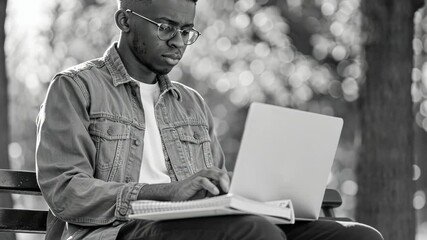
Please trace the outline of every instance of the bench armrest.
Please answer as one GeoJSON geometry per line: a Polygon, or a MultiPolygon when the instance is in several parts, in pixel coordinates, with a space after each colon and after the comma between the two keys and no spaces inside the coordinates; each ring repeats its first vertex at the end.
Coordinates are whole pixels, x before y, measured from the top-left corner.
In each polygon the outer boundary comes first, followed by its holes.
{"type": "Polygon", "coordinates": [[[342,199],[339,192],[337,190],[331,189],[327,189],[326,188],[325,193],[322,203],[322,210],[326,218],[327,217],[335,217],[335,215],[333,209],[338,207],[341,206],[342,202],[342,199]]]}

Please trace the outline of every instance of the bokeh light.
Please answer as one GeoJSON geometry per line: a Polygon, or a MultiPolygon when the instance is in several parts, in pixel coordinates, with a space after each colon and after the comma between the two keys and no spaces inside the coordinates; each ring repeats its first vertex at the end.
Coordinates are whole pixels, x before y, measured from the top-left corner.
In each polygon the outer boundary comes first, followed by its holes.
{"type": "MultiPolygon", "coordinates": [[[[204,97],[215,116],[216,130],[229,162],[227,166],[232,169],[239,146],[248,104],[252,101],[259,101],[312,111],[344,118],[345,126],[329,184],[343,192],[344,204],[339,210],[342,215],[352,217],[358,190],[357,180],[354,175],[354,167],[360,145],[357,113],[349,109],[359,98],[361,86],[364,82],[364,75],[360,4],[360,0],[316,0],[312,1],[294,0],[279,1],[257,0],[235,0],[198,1],[195,27],[203,33],[196,43],[188,48],[182,61],[170,74],[170,79],[185,83],[199,91],[204,97]]],[[[48,83],[55,73],[76,64],[102,55],[104,51],[119,35],[112,18],[116,9],[114,1],[101,0],[91,1],[66,1],[16,0],[8,2],[8,21],[5,28],[8,35],[6,50],[8,57],[8,72],[10,80],[11,120],[13,124],[9,149],[11,159],[19,159],[17,167],[30,169],[34,168],[35,117],[46,92],[48,83]]],[[[413,69],[412,74],[413,85],[412,89],[413,101],[417,103],[416,124],[427,130],[427,63],[413,69]]],[[[427,53],[427,36],[423,35],[413,41],[415,54],[427,53]]],[[[414,207],[423,205],[419,194],[414,197],[414,207]]],[[[421,18],[419,22],[426,31],[427,22],[421,18]]]]}

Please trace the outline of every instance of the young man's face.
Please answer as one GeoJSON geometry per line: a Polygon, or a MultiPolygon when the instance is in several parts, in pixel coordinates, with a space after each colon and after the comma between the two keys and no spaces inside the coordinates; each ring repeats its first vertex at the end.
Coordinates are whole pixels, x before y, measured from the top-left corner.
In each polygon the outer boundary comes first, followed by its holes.
{"type": "MultiPolygon", "coordinates": [[[[131,34],[129,36],[128,43],[132,52],[138,61],[156,74],[168,74],[179,61],[185,52],[186,46],[183,41],[179,32],[171,39],[167,41],[160,40],[157,35],[158,27],[154,24],[130,13],[129,12],[131,34]]],[[[195,12],[195,3],[190,0],[153,0],[151,4],[135,4],[134,11],[158,23],[167,23],[179,28],[192,27],[194,22],[195,12]]]]}

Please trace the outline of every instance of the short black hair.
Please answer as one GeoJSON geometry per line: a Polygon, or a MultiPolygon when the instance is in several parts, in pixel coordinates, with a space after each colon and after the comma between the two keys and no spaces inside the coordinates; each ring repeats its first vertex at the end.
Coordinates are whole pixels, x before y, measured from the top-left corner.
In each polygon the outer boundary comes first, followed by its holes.
{"type": "MultiPolygon", "coordinates": [[[[123,9],[125,10],[130,8],[134,5],[133,4],[140,2],[138,3],[147,4],[151,4],[153,0],[117,0],[118,8],[119,9],[123,9]]],[[[194,1],[192,2],[197,3],[198,0],[186,0],[189,1],[194,1]]],[[[157,1],[159,0],[155,0],[157,1]]]]}

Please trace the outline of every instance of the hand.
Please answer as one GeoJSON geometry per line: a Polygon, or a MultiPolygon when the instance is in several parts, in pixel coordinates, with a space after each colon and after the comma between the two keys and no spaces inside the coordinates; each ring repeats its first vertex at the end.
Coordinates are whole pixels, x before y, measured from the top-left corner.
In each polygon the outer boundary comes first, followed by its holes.
{"type": "Polygon", "coordinates": [[[211,195],[215,196],[220,194],[221,192],[228,193],[229,189],[231,174],[225,171],[215,167],[213,167],[208,169],[202,170],[198,172],[190,177],[184,180],[177,182],[173,182],[174,186],[171,198],[172,201],[179,201],[200,198],[200,196],[206,196],[206,192],[211,195]]]}

